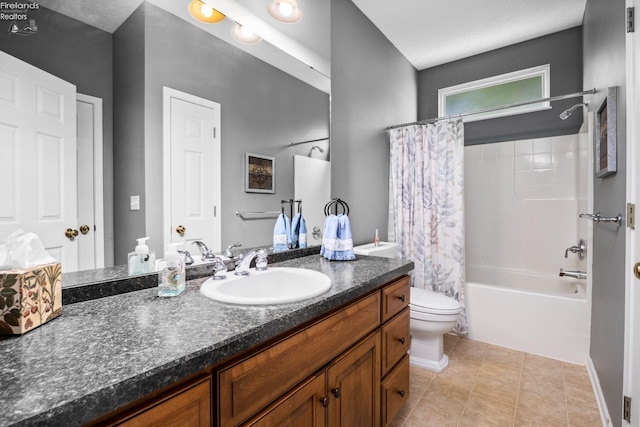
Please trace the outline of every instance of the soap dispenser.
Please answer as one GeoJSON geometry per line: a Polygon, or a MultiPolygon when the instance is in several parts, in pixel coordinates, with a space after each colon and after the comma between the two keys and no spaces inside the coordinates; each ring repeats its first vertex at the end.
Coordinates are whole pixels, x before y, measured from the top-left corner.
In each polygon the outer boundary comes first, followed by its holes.
{"type": "Polygon", "coordinates": [[[182,257],[177,251],[177,246],[182,245],[182,243],[168,243],[165,255],[165,265],[160,274],[158,294],[161,297],[168,297],[180,295],[185,289],[185,265],[182,257]]]}
{"type": "Polygon", "coordinates": [[[145,244],[149,237],[137,238],[138,243],[133,252],[128,253],[128,271],[129,275],[149,273],[154,271],[155,259],[155,254],[149,250],[149,247],[145,244]]]}

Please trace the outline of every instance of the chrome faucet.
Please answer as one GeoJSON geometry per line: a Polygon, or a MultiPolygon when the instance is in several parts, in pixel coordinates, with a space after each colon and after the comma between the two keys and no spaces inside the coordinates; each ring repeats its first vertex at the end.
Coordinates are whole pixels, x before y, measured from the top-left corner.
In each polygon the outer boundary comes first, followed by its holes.
{"type": "Polygon", "coordinates": [[[587,278],[587,273],[582,271],[574,271],[566,270],[566,271],[561,268],[559,274],[560,277],[569,277],[582,280],[587,278]]]}
{"type": "Polygon", "coordinates": [[[236,266],[234,274],[239,275],[248,275],[250,265],[253,259],[257,257],[256,266],[256,270],[265,270],[267,267],[267,253],[263,248],[258,250],[252,250],[244,255],[240,255],[237,260],[235,264],[236,266]]]}
{"type": "Polygon", "coordinates": [[[239,242],[228,246],[225,251],[224,254],[224,256],[230,259],[236,258],[235,257],[232,251],[233,248],[242,246],[242,244],[243,243],[239,242]]]}
{"type": "Polygon", "coordinates": [[[185,265],[192,265],[194,261],[191,255],[188,251],[178,250],[177,252],[184,255],[185,259],[185,265]]]}
{"type": "Polygon", "coordinates": [[[566,249],[564,257],[568,259],[568,252],[577,253],[580,261],[584,260],[585,256],[586,246],[586,242],[584,239],[580,239],[577,245],[572,246],[566,249]]]}
{"type": "Polygon", "coordinates": [[[212,260],[216,258],[215,254],[201,241],[194,241],[193,240],[192,245],[197,246],[202,256],[201,260],[204,261],[208,260],[212,260]]]}

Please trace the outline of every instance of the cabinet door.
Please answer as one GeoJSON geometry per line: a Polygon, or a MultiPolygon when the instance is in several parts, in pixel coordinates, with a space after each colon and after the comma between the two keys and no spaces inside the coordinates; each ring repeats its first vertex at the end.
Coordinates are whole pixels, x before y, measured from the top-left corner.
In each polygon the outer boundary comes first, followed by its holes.
{"type": "Polygon", "coordinates": [[[280,426],[297,427],[324,427],[326,424],[326,405],[328,401],[326,394],[326,376],[324,371],[318,375],[311,378],[305,382],[299,387],[278,401],[245,425],[253,427],[276,427],[280,426]]]}
{"type": "Polygon", "coordinates": [[[334,427],[340,426],[349,427],[378,427],[380,422],[380,333],[379,330],[362,341],[353,348],[335,360],[327,369],[327,380],[330,402],[328,406],[329,426],[334,427]]]}
{"type": "Polygon", "coordinates": [[[156,426],[171,427],[203,427],[211,425],[211,381],[209,377],[187,387],[179,389],[162,399],[143,408],[135,415],[116,425],[130,427],[156,426]]]}

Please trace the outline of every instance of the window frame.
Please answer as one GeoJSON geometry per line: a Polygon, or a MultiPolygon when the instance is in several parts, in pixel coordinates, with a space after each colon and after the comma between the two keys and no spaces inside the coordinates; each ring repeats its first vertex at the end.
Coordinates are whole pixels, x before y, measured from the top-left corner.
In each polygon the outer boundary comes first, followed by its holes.
{"type": "MultiPolygon", "coordinates": [[[[534,77],[542,77],[541,81],[542,99],[550,97],[550,64],[538,66],[464,83],[444,88],[438,89],[438,117],[455,116],[468,113],[447,114],[446,109],[446,103],[447,97],[486,88],[494,87],[534,77]]],[[[462,120],[465,122],[470,122],[482,120],[551,109],[549,100],[538,103],[534,103],[522,106],[509,108],[481,113],[465,115],[462,120]]]]}

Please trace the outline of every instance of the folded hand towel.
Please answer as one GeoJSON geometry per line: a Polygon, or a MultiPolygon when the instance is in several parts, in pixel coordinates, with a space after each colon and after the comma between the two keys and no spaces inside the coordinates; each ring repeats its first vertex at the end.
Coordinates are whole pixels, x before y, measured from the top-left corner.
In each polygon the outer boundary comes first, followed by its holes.
{"type": "Polygon", "coordinates": [[[275,224],[273,237],[274,247],[274,252],[285,251],[289,249],[289,245],[291,241],[291,224],[289,219],[287,215],[282,212],[278,217],[275,224]]]}
{"type": "Polygon", "coordinates": [[[299,221],[299,225],[298,240],[299,244],[298,247],[301,248],[306,248],[307,246],[307,231],[306,222],[305,218],[301,216],[299,221]]]}
{"type": "Polygon", "coordinates": [[[299,238],[300,220],[302,217],[300,213],[297,213],[292,220],[291,225],[291,248],[298,248],[299,246],[299,238]]]}
{"type": "Polygon", "coordinates": [[[326,217],[324,230],[323,241],[320,254],[326,258],[332,260],[353,260],[357,258],[353,252],[353,246],[351,230],[349,219],[346,215],[341,214],[339,215],[330,215],[326,217]]]}

